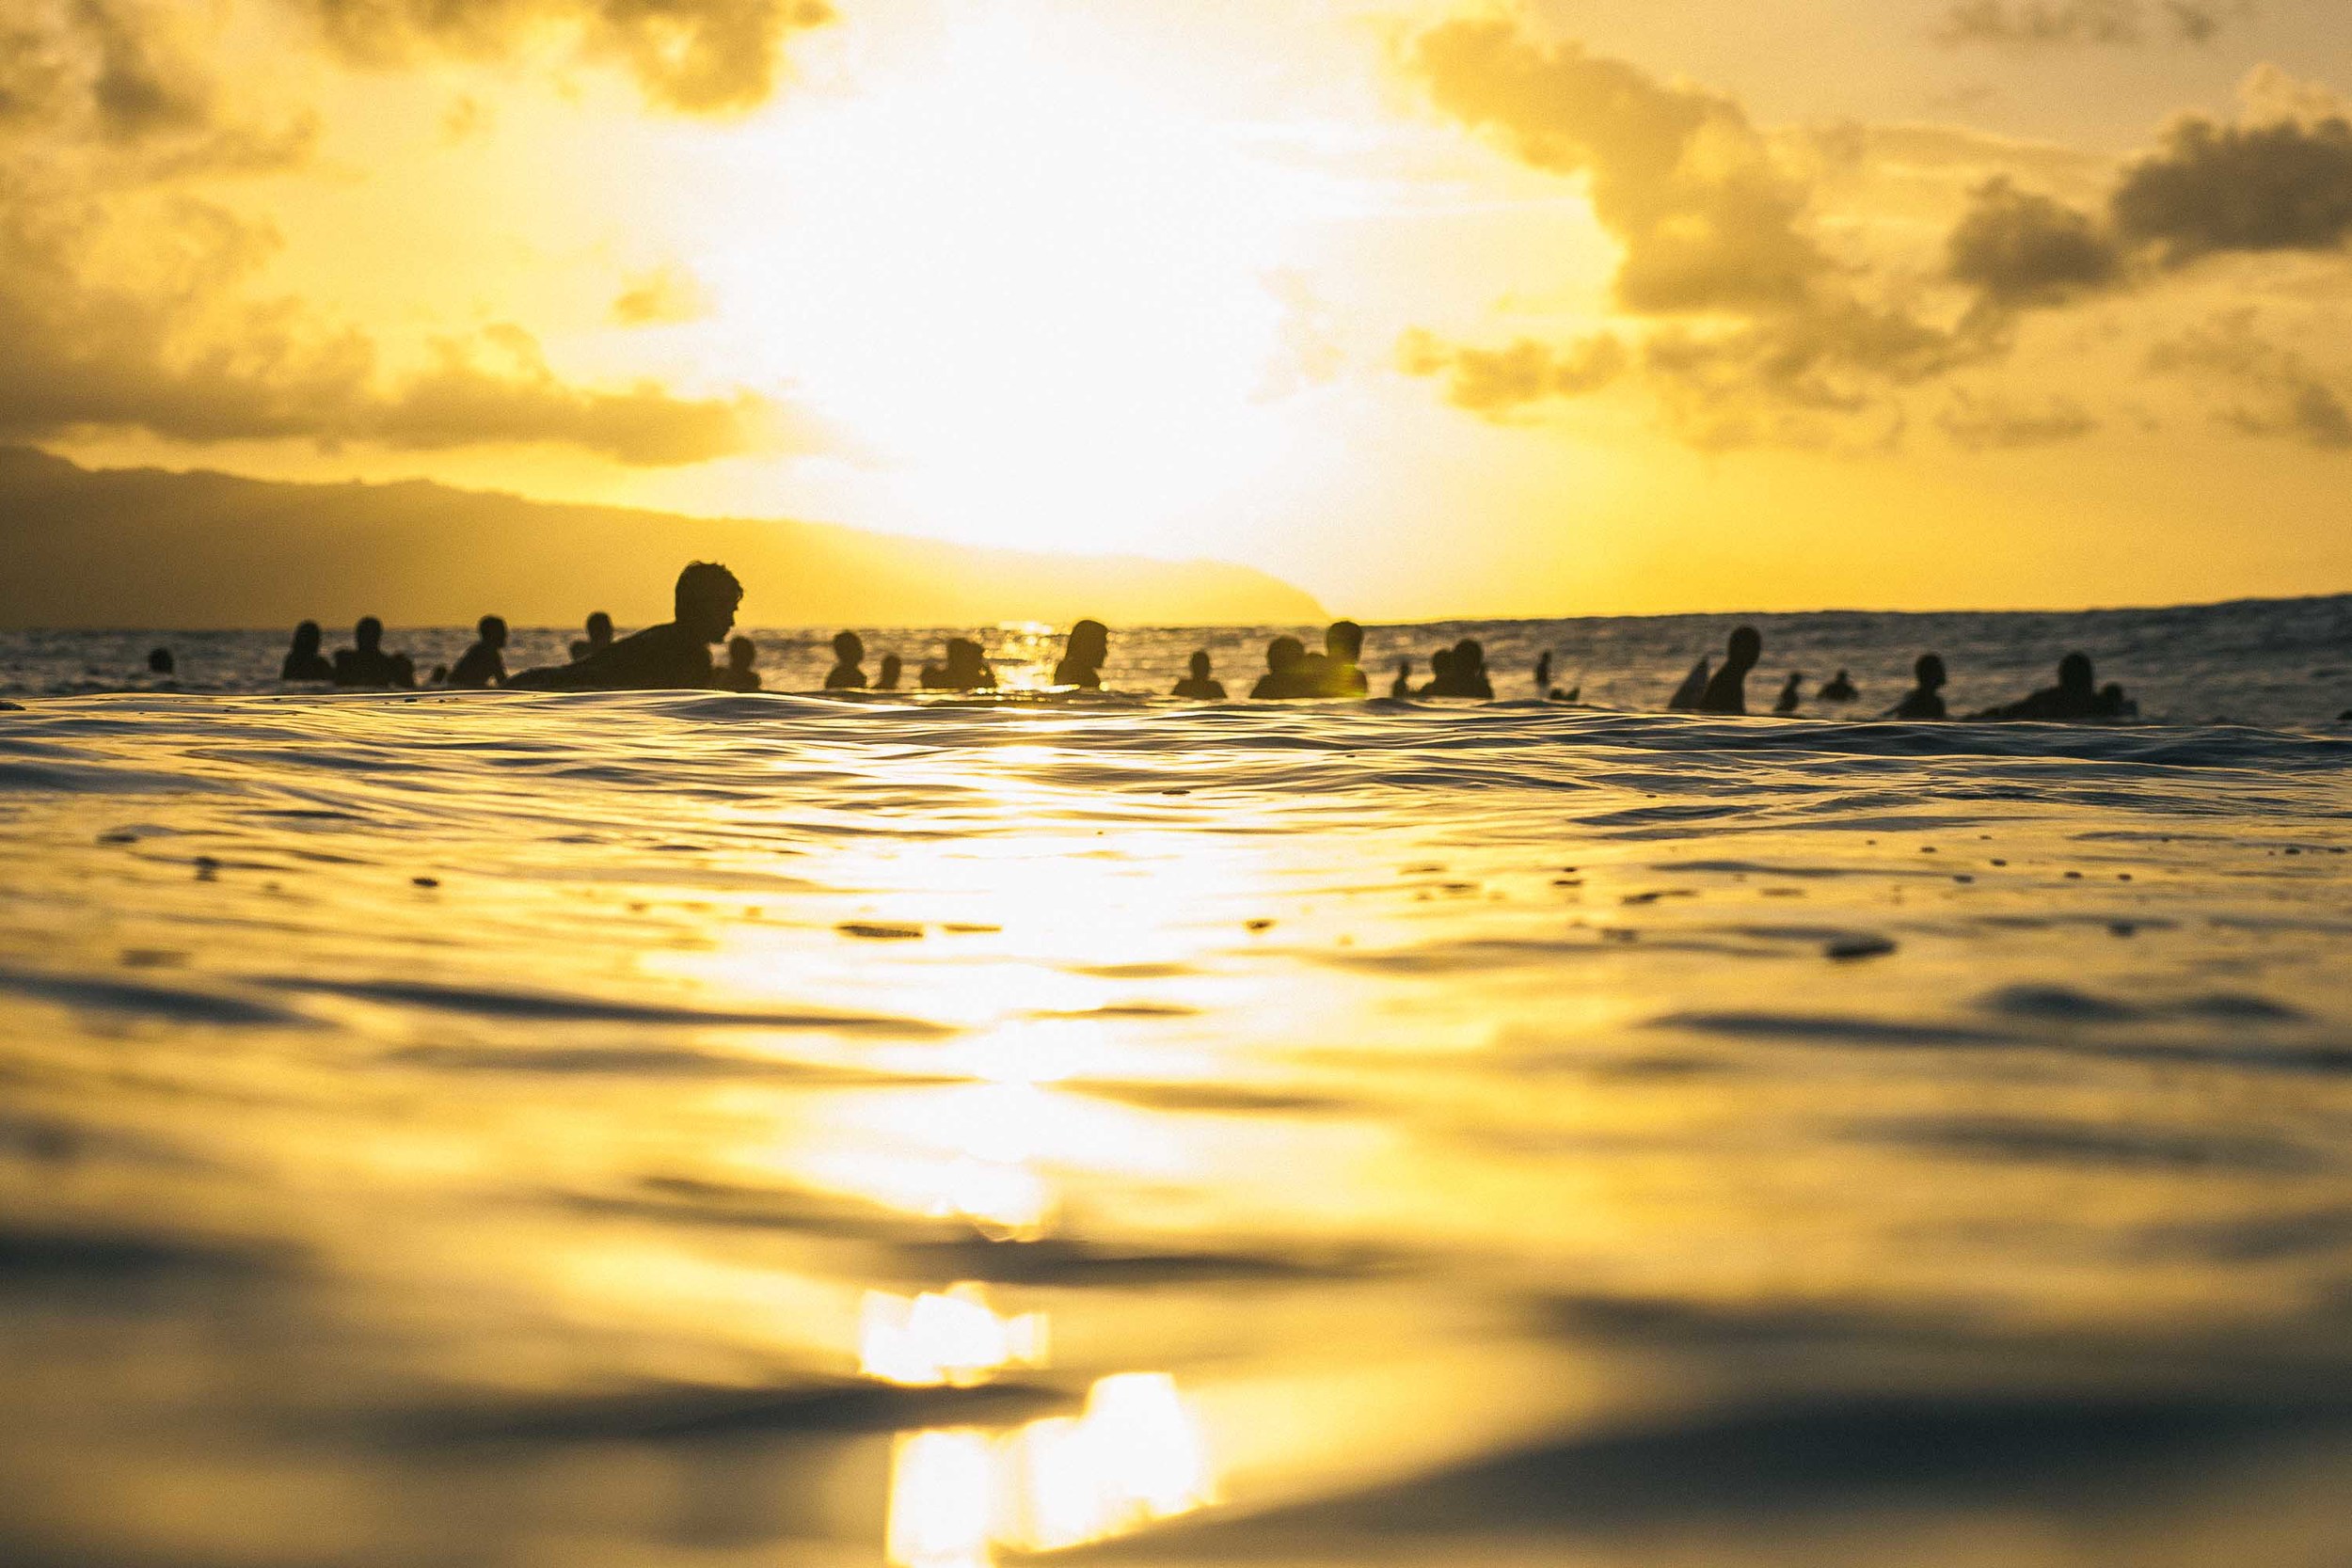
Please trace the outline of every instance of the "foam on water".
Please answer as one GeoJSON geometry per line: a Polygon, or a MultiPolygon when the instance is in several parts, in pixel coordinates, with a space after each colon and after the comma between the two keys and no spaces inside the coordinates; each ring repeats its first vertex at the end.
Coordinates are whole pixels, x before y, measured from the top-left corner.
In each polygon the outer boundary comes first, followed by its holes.
{"type": "Polygon", "coordinates": [[[1702,721],[1527,704],[1196,708],[1134,700],[888,703],[718,695],[308,697],[33,697],[0,736],[0,1559],[36,1564],[959,1563],[1080,1546],[1163,1563],[2334,1564],[2352,1553],[2352,741],[2312,732],[1702,721]]]}

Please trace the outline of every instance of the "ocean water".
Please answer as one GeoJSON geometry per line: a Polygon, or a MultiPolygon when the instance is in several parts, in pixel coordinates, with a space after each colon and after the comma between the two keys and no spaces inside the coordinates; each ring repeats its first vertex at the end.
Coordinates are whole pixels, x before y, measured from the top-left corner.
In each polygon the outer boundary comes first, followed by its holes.
{"type": "MultiPolygon", "coordinates": [[[[1694,719],[1521,702],[1192,706],[1139,698],[844,701],[784,694],[323,696],[262,690],[277,638],[170,638],[193,690],[62,694],[135,663],[153,636],[8,639],[0,757],[0,1560],[31,1568],[391,1568],[1076,1563],[1815,1568],[2343,1567],[2352,1553],[2352,739],[2341,732],[2344,602],[2033,627],[1765,622],[1768,640],[1880,695],[1935,628],[1964,704],[2014,694],[2078,642],[2169,722],[2099,728],[1694,719]]],[[[1375,649],[1485,631],[1500,670],[1552,644],[1565,683],[1628,705],[1677,676],[1714,623],[1379,630],[1375,649]]],[[[1120,637],[1112,684],[1140,686],[1201,640],[1240,651],[1258,631],[1120,637]]],[[[800,680],[817,653],[769,640],[771,684],[800,680]]]]}
{"type": "MultiPolygon", "coordinates": [[[[2074,612],[1829,613],[1467,622],[1368,628],[1364,662],[1377,692],[1388,692],[1399,658],[1412,659],[1416,687],[1429,680],[1428,653],[1469,636],[1482,640],[1499,698],[1537,698],[1532,675],[1539,653],[1553,654],[1553,687],[1577,691],[1588,705],[1640,711],[1661,708],[1698,656],[1720,657],[1729,629],[1749,623],[1763,631],[1767,653],[1748,685],[1751,711],[1769,711],[1788,672],[1806,673],[1804,715],[1851,719],[1886,712],[1908,689],[1918,654],[1940,653],[1952,673],[1947,698],[1954,714],[1985,709],[2052,683],[2058,657],[2077,648],[2092,656],[2101,680],[2123,683],[2151,721],[2327,727],[2352,707],[2352,595],[2165,609],[2074,612]],[[1849,669],[1861,695],[1852,705],[1820,705],[1813,695],[1838,669],[1849,669]]],[[[275,692],[287,631],[132,632],[0,632],[0,698],[156,688],[215,692],[275,692]],[[171,647],[179,667],[168,684],[146,674],[149,649],[171,647]]],[[[1195,648],[1210,650],[1219,677],[1238,698],[1263,672],[1267,641],[1290,633],[1319,648],[1321,627],[1114,628],[1105,676],[1109,688],[1145,696],[1169,691],[1195,648]]],[[[1008,686],[1044,687],[1061,648],[1060,627],[1013,623],[987,627],[863,628],[871,676],[882,653],[897,651],[913,673],[953,635],[981,641],[1008,686]]],[[[805,692],[822,687],[834,628],[760,629],[755,591],[746,609],[768,689],[805,692]]],[[[437,664],[453,664],[473,638],[469,628],[398,628],[386,646],[410,653],[422,677],[437,664]]],[[[510,670],[564,661],[578,628],[517,628],[507,657],[510,670]]],[[[335,627],[327,648],[349,642],[347,628],[335,627]]]]}

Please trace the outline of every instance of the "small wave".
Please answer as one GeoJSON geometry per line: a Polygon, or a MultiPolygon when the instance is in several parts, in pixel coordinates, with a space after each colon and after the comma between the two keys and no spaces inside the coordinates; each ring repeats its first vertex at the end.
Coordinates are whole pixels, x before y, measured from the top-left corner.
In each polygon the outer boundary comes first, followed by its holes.
{"type": "Polygon", "coordinates": [[[498,1019],[550,1022],[595,1022],[692,1027],[819,1031],[905,1038],[941,1037],[955,1033],[952,1028],[929,1022],[876,1015],[758,1009],[706,1009],[553,993],[390,981],[329,981],[278,975],[259,982],[290,992],[330,995],[498,1019]]]}

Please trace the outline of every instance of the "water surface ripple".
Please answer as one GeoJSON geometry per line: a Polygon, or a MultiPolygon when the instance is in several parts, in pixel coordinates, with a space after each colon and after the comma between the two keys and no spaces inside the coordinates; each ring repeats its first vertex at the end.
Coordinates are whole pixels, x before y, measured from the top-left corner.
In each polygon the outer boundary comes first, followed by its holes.
{"type": "Polygon", "coordinates": [[[0,1560],[37,1565],[980,1564],[1052,1550],[1172,1564],[2343,1564],[2352,1550],[2352,741],[2307,731],[1704,721],[1526,704],[1198,708],[1132,698],[880,703],[772,695],[308,697],[151,694],[29,698],[0,740],[0,1560]]]}

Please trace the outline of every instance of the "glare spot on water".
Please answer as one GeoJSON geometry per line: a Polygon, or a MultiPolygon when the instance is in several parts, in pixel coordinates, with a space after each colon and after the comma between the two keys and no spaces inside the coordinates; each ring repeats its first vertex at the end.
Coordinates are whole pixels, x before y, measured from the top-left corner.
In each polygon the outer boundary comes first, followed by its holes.
{"type": "Polygon", "coordinates": [[[907,1386],[977,1386],[1002,1368],[1043,1366],[1048,1351],[1047,1320],[1042,1312],[1003,1316],[991,1307],[984,1286],[966,1281],[941,1292],[927,1292],[909,1298],[875,1290],[866,1292],[861,1314],[860,1343],[861,1370],[868,1376],[907,1386]]]}
{"type": "Polygon", "coordinates": [[[891,1562],[908,1568],[959,1568],[991,1562],[997,1548],[1026,1552],[1059,1550],[1108,1539],[1209,1506],[1218,1496],[1199,1418],[1169,1374],[1137,1372],[1104,1377],[1091,1386],[1082,1415],[1038,1419],[997,1438],[969,1430],[933,1431],[901,1436],[894,1448],[886,1550],[891,1562]]]}

